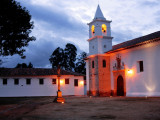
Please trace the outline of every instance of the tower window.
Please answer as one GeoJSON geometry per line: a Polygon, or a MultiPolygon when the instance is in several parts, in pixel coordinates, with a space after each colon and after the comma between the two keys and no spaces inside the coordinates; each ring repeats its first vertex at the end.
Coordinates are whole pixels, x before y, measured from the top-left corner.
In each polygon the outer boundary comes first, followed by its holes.
{"type": "Polygon", "coordinates": [[[19,84],[19,79],[14,79],[14,84],[17,85],[19,84]]]}
{"type": "Polygon", "coordinates": [[[92,25],[91,30],[91,31],[94,35],[95,31],[95,27],[96,26],[92,25]]]}
{"type": "Polygon", "coordinates": [[[106,45],[104,45],[104,48],[106,48],[106,45]]]}
{"type": "Polygon", "coordinates": [[[94,68],[94,61],[92,61],[92,68],[94,68]]]}
{"type": "Polygon", "coordinates": [[[94,49],[94,46],[91,47],[94,49]]]}
{"type": "Polygon", "coordinates": [[[105,33],[106,33],[107,29],[107,26],[104,24],[102,24],[102,32],[105,33]]]}
{"type": "Polygon", "coordinates": [[[106,60],[103,60],[103,66],[105,69],[106,65],[106,60]]]}
{"type": "Polygon", "coordinates": [[[143,65],[143,61],[138,61],[139,67],[139,72],[143,72],[144,70],[143,65]]]}

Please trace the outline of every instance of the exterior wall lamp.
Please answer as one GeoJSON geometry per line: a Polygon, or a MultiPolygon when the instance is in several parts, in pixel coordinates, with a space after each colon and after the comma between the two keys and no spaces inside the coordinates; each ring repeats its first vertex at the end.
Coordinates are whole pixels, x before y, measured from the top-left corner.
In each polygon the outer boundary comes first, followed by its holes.
{"type": "Polygon", "coordinates": [[[128,72],[128,74],[133,74],[133,70],[130,69],[126,72],[128,72]]]}

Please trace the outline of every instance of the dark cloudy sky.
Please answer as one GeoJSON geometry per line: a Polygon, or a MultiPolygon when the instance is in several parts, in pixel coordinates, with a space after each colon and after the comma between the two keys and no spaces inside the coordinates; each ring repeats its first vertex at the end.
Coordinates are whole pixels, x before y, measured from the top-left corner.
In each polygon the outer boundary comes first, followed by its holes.
{"type": "MultiPolygon", "coordinates": [[[[88,52],[88,41],[87,43],[88,35],[88,27],[87,23],[89,23],[94,17],[96,9],[98,4],[98,0],[17,0],[24,7],[29,10],[32,17],[32,21],[34,21],[34,28],[31,35],[36,36],[36,41],[30,42],[28,48],[27,46],[25,54],[27,59],[22,59],[17,55],[6,57],[1,58],[4,62],[0,67],[15,67],[17,63],[21,63],[26,62],[24,63],[33,62],[34,67],[38,67],[42,68],[51,67],[49,62],[49,58],[52,53],[55,49],[55,48],[60,47],[64,48],[67,43],[71,43],[75,45],[78,49],[78,53],[83,51],[88,52]]],[[[99,0],[99,3],[102,11],[107,20],[112,20],[111,26],[113,39],[113,44],[115,44],[128,40],[160,30],[160,0],[99,0]]]]}

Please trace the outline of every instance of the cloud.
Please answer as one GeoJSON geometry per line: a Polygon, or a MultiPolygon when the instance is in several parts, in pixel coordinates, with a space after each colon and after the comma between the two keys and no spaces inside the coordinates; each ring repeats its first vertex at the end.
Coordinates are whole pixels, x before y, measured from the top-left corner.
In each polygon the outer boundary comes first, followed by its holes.
{"type": "MultiPolygon", "coordinates": [[[[27,58],[25,60],[21,60],[19,56],[15,55],[6,59],[7,62],[1,65],[7,67],[12,67],[18,63],[24,62],[29,63],[27,62],[32,62],[35,67],[50,67],[50,64],[48,60],[50,56],[54,49],[60,47],[64,48],[67,43],[73,43],[77,48],[79,53],[83,51],[88,52],[88,27],[87,23],[91,22],[93,20],[96,9],[98,2],[97,0],[79,0],[81,1],[73,0],[26,0],[20,1],[22,0],[18,0],[21,5],[26,7],[30,12],[32,16],[32,20],[34,21],[34,28],[31,34],[36,37],[36,41],[30,43],[25,52],[27,58]]],[[[159,30],[160,26],[160,4],[159,0],[125,0],[121,1],[117,0],[100,0],[99,3],[103,13],[107,20],[112,20],[111,27],[113,39],[113,45],[124,41],[133,39],[137,37],[151,33],[159,30]]]]}

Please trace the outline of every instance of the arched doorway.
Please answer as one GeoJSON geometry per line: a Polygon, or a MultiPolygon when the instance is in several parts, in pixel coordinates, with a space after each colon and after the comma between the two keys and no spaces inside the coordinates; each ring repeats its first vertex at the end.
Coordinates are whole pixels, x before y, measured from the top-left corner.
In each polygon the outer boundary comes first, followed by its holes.
{"type": "Polygon", "coordinates": [[[117,96],[124,96],[124,81],[122,76],[120,74],[117,79],[117,96]]]}

